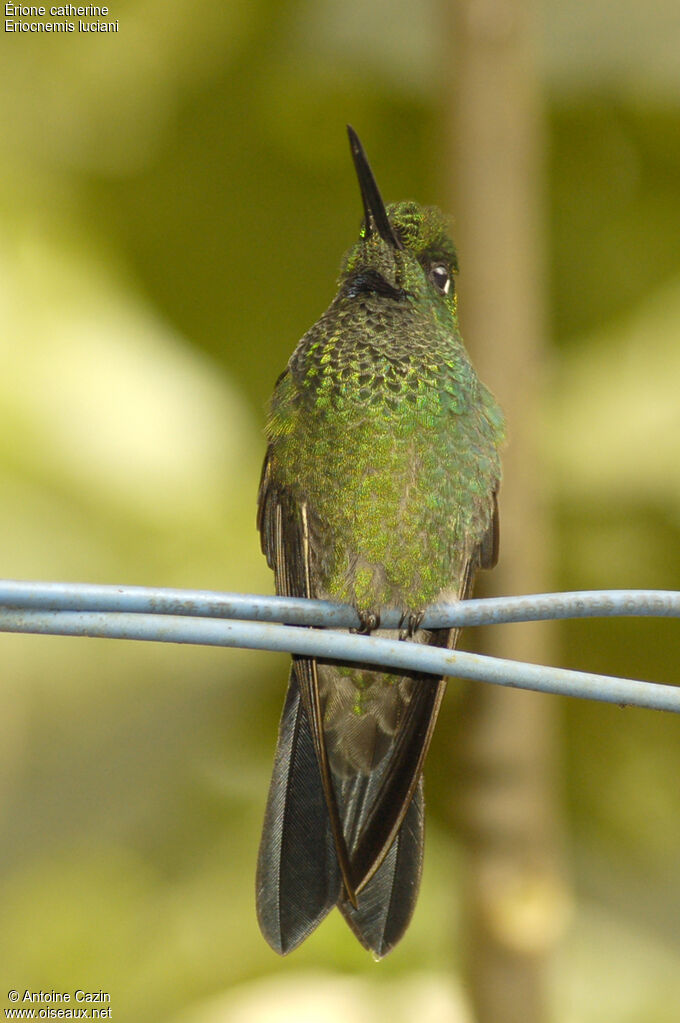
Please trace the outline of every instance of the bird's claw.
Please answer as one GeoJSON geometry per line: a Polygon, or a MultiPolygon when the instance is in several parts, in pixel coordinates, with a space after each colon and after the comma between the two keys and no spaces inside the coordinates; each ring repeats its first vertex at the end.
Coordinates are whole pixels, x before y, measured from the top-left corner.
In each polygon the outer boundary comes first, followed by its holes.
{"type": "Polygon", "coordinates": [[[399,640],[408,640],[412,639],[415,633],[420,626],[424,616],[424,611],[406,612],[401,616],[399,623],[399,640]]]}
{"type": "Polygon", "coordinates": [[[352,628],[350,632],[360,635],[369,635],[380,627],[380,617],[379,613],[370,611],[357,611],[361,624],[359,628],[352,628]]]}

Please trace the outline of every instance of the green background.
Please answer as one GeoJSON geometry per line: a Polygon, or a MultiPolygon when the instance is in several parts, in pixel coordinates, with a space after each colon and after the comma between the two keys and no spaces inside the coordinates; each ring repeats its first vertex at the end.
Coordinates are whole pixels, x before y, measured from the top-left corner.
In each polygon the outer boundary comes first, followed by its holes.
{"type": "MultiPolygon", "coordinates": [[[[63,36],[1,34],[0,51],[0,566],[4,577],[272,591],[253,523],[265,402],[296,341],[330,301],[341,254],[355,237],[361,210],[344,132],[348,120],[360,132],[386,198],[445,203],[443,53],[437,4],[121,0],[110,7],[119,33],[63,36]]],[[[334,913],[291,959],[279,961],[258,935],[252,877],[287,666],[284,656],[92,640],[2,636],[0,690],[0,983],[7,989],[107,990],[114,1020],[200,1022],[301,1019],[465,1019],[458,976],[459,854],[452,836],[446,725],[438,730],[428,764],[428,846],[422,895],[407,938],[376,968],[334,913]]],[[[680,586],[680,25],[675,2],[566,4],[545,0],[536,12],[545,122],[546,232],[551,350],[545,488],[555,520],[555,589],[680,586]]],[[[555,1020],[672,1022],[680,1017],[680,745],[675,717],[563,700],[564,829],[573,891],[570,920],[552,974],[555,1020]]],[[[677,623],[622,620],[559,625],[559,664],[659,681],[677,681],[680,646],[677,623]]],[[[456,715],[454,685],[445,721],[456,715]]]]}

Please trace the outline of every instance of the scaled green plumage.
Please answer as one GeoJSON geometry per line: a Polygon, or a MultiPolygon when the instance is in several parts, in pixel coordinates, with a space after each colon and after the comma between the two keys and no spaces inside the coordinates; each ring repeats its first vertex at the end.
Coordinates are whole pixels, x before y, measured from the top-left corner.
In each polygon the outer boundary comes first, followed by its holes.
{"type": "Polygon", "coordinates": [[[493,510],[489,496],[497,488],[500,475],[498,448],[502,437],[502,416],[491,395],[479,381],[469,361],[458,331],[455,290],[444,296],[428,281],[427,267],[438,259],[456,269],[455,252],[440,211],[400,202],[387,208],[391,223],[404,242],[405,250],[394,253],[377,233],[356,244],[345,258],[338,297],[299,344],[274,393],[267,430],[271,445],[272,475],[301,502],[308,501],[314,517],[323,523],[325,549],[317,555],[317,594],[352,603],[363,611],[393,605],[409,612],[421,609],[445,593],[458,592],[461,571],[488,528],[493,510]],[[375,294],[353,295],[351,281],[366,268],[378,269],[388,282],[408,294],[401,301],[381,301],[375,294]]]}

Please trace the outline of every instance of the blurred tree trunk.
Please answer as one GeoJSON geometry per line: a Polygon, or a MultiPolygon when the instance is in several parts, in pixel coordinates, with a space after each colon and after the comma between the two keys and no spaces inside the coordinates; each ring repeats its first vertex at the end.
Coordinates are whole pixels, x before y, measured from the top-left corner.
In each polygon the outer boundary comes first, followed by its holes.
{"type": "MultiPolygon", "coordinates": [[[[462,331],[481,377],[494,391],[507,416],[509,444],[504,455],[504,479],[500,495],[501,558],[493,575],[482,580],[482,586],[504,594],[539,592],[550,588],[550,526],[544,504],[539,450],[545,355],[543,304],[541,114],[532,50],[532,13],[526,0],[447,0],[445,9],[453,72],[447,121],[451,152],[456,239],[461,262],[460,289],[462,331]]],[[[480,684],[470,688],[463,714],[457,774],[460,780],[456,813],[467,858],[465,944],[467,980],[478,1023],[541,1023],[549,1016],[545,979],[549,953],[562,929],[566,899],[561,880],[556,786],[556,698],[480,684]]],[[[552,647],[549,625],[495,627],[483,636],[484,651],[504,657],[550,664],[552,647]]]]}

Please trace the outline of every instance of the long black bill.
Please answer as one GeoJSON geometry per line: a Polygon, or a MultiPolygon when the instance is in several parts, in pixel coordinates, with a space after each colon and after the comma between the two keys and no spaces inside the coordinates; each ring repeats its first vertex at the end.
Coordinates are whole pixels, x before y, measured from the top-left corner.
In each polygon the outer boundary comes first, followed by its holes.
{"type": "Polygon", "coordinates": [[[395,233],[388,218],[384,204],[361,142],[352,127],[348,125],[347,128],[352,155],[360,187],[364,209],[366,231],[370,234],[374,225],[381,237],[396,249],[403,249],[403,245],[395,233]]]}

